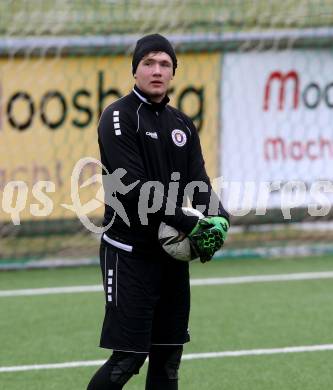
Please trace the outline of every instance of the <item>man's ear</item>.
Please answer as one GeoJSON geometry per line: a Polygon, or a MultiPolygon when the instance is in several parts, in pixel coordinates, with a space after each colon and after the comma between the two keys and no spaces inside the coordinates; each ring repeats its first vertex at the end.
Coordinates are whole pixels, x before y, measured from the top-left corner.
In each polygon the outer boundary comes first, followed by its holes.
{"type": "Polygon", "coordinates": [[[137,78],[136,74],[133,75],[135,79],[137,78]]]}

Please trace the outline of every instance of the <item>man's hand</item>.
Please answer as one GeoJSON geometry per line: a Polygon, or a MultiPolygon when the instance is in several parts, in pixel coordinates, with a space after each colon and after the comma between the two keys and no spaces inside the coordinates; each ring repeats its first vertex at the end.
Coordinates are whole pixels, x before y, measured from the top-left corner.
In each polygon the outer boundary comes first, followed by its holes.
{"type": "Polygon", "coordinates": [[[197,224],[189,235],[191,241],[200,258],[201,262],[205,262],[211,260],[215,252],[221,248],[225,241],[227,236],[227,232],[229,228],[229,223],[226,218],[222,217],[205,217],[207,218],[200,219],[197,224]]]}
{"type": "Polygon", "coordinates": [[[227,219],[223,217],[215,216],[213,217],[209,217],[205,218],[207,221],[208,222],[222,232],[223,244],[227,237],[227,233],[229,228],[229,223],[227,219]]]}

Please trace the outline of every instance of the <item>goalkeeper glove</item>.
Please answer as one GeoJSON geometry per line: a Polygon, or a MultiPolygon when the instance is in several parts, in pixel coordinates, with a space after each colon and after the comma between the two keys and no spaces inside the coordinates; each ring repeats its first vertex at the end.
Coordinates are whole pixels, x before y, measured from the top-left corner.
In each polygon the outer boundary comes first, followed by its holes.
{"type": "Polygon", "coordinates": [[[220,249],[227,237],[227,232],[229,228],[229,223],[226,218],[222,217],[205,217],[207,218],[200,219],[197,224],[189,235],[191,241],[200,258],[201,262],[205,262],[211,260],[215,252],[220,249]]]}
{"type": "Polygon", "coordinates": [[[229,223],[227,219],[223,217],[215,216],[213,217],[207,217],[206,219],[209,223],[215,227],[220,231],[222,235],[223,243],[224,243],[227,237],[227,235],[229,227],[229,223]]]}

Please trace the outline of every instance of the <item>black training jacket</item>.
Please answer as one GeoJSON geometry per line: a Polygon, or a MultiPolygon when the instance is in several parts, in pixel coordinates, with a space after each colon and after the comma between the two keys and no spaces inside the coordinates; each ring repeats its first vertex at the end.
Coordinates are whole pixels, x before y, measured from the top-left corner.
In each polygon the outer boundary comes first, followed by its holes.
{"type": "Polygon", "coordinates": [[[204,192],[195,189],[192,206],[206,205],[205,215],[222,215],[228,219],[228,215],[212,190],[205,168],[198,133],[192,121],[183,113],[167,104],[170,99],[166,96],[161,103],[151,102],[147,96],[135,86],[131,93],[111,104],[103,111],[98,128],[98,138],[102,163],[110,175],[121,167],[121,182],[106,179],[111,176],[103,176],[105,192],[105,206],[104,227],[113,221],[106,235],[112,237],[130,245],[139,250],[152,253],[159,248],[157,237],[158,228],[161,220],[185,233],[190,233],[197,221],[197,217],[185,216],[182,211],[184,190],[187,184],[194,181],[202,182],[207,185],[208,191],[204,192]],[[122,210],[116,214],[112,206],[115,197],[126,212],[125,219],[122,210]],[[168,196],[169,183],[172,182],[171,188],[179,185],[178,196],[168,196]],[[216,203],[215,212],[208,213],[211,193],[216,203]],[[146,214],[147,204],[156,212],[146,214]],[[124,187],[139,181],[130,191],[124,187]],[[158,182],[155,191],[151,187],[150,181],[158,182]]]}

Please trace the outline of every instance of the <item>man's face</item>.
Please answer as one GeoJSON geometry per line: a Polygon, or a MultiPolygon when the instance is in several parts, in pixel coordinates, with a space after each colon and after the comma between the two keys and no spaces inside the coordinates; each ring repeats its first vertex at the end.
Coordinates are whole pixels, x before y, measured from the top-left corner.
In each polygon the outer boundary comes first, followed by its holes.
{"type": "Polygon", "coordinates": [[[148,95],[152,101],[159,102],[163,99],[167,92],[169,84],[173,76],[173,63],[171,58],[166,52],[151,52],[144,56],[139,63],[135,75],[137,87],[148,95]]]}

